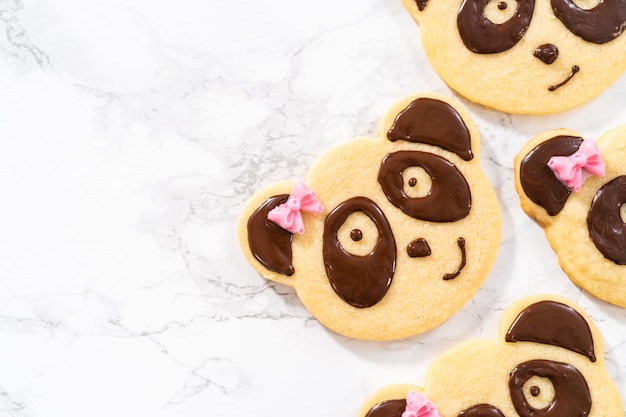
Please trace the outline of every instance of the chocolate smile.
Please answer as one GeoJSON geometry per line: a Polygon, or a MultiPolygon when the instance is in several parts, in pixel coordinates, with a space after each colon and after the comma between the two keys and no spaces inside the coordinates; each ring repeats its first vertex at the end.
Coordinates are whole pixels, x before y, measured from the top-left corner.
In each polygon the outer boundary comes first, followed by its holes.
{"type": "Polygon", "coordinates": [[[443,276],[443,280],[450,280],[455,278],[459,276],[461,272],[461,270],[465,267],[466,263],[466,259],[465,240],[463,237],[458,237],[457,243],[461,252],[461,261],[457,269],[452,273],[448,273],[443,276]]]}
{"type": "Polygon", "coordinates": [[[564,85],[570,81],[574,76],[574,75],[580,71],[580,67],[577,65],[573,65],[572,68],[571,72],[565,80],[555,85],[549,86],[548,90],[552,92],[556,90],[564,85]]]}

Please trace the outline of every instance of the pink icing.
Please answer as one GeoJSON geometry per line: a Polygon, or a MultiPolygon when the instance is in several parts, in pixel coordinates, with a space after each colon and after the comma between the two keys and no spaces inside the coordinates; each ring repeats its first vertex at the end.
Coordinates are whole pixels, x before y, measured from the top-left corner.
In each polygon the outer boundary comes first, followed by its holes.
{"type": "Polygon", "coordinates": [[[605,164],[598,148],[594,140],[588,139],[583,141],[579,149],[573,154],[569,156],[552,156],[548,162],[548,165],[552,170],[557,178],[570,190],[577,191],[581,188],[584,179],[590,175],[603,176],[605,173],[605,164]]]}
{"type": "Polygon", "coordinates": [[[301,181],[297,181],[294,185],[291,193],[285,203],[281,204],[273,209],[268,214],[268,219],[284,229],[301,235],[304,234],[304,226],[301,212],[320,213],[323,211],[323,206],[316,196],[314,192],[310,189],[301,181]]]}
{"type": "Polygon", "coordinates": [[[406,401],[406,408],[401,417],[442,417],[432,402],[424,395],[415,391],[411,391],[407,394],[406,401]]]}

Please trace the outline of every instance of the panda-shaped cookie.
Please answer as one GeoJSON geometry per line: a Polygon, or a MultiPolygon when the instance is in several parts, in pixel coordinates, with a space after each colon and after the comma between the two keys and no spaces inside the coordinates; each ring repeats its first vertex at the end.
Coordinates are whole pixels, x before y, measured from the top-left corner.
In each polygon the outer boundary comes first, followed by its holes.
{"type": "Polygon", "coordinates": [[[449,86],[471,101],[508,113],[541,114],[560,112],[582,104],[598,95],[615,81],[626,69],[626,0],[493,0],[402,0],[405,7],[419,25],[422,43],[429,60],[436,71],[449,86]]]}
{"type": "Polygon", "coordinates": [[[596,141],[585,139],[578,133],[564,129],[552,130],[537,135],[528,142],[515,158],[515,183],[522,209],[542,227],[549,242],[557,256],[561,267],[573,282],[597,297],[626,308],[626,125],[621,125],[605,133],[596,141]]]}
{"type": "Polygon", "coordinates": [[[398,339],[423,332],[441,323],[461,308],[472,296],[488,274],[499,247],[501,220],[497,198],[479,163],[480,141],[478,132],[466,111],[457,103],[441,96],[424,94],[407,97],[395,104],[384,117],[377,138],[353,138],[331,148],[317,159],[304,183],[284,182],[271,185],[252,196],[241,214],[238,227],[238,234],[242,250],[249,263],[264,277],[293,287],[306,308],[324,325],[340,334],[359,339],[376,340],[398,339]]]}
{"type": "Polygon", "coordinates": [[[589,316],[571,301],[558,296],[538,295],[521,299],[510,306],[502,316],[497,339],[472,339],[456,345],[439,355],[428,368],[423,387],[411,384],[395,384],[384,387],[369,397],[360,409],[359,417],[606,417],[623,417],[624,410],[620,395],[605,368],[603,340],[601,335],[589,316]]]}

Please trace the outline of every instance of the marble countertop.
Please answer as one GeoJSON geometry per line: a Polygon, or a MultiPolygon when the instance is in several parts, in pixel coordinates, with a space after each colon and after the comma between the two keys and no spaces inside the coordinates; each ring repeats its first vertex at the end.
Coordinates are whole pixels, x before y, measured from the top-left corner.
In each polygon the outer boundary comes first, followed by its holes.
{"type": "Polygon", "coordinates": [[[283,179],[303,178],[315,157],[333,144],[354,136],[373,135],[383,111],[395,100],[410,93],[432,91],[454,96],[431,68],[421,48],[418,29],[399,1],[369,0],[270,1],[38,0],[0,0],[0,129],[0,195],[0,417],[67,416],[355,416],[365,397],[390,382],[422,383],[428,365],[439,351],[470,337],[494,337],[501,310],[523,295],[549,291],[571,298],[589,312],[605,337],[608,370],[626,401],[626,311],[593,298],[573,285],[564,275],[540,228],[522,213],[513,186],[512,158],[527,139],[543,130],[565,126],[593,137],[626,120],[626,75],[594,101],[568,112],[549,116],[511,116],[479,107],[457,97],[469,110],[482,135],[482,164],[498,194],[503,217],[503,237],[496,263],[481,289],[459,313],[431,332],[399,341],[378,343],[350,340],[326,330],[307,312],[290,288],[264,281],[243,259],[235,234],[235,221],[245,200],[263,185],[283,179]]]}

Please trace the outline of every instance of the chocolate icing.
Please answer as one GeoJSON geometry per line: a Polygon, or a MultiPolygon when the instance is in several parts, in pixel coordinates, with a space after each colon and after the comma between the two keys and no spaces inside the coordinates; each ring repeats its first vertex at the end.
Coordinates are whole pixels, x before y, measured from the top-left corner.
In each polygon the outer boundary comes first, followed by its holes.
{"type": "Polygon", "coordinates": [[[407,252],[410,258],[422,257],[426,257],[431,255],[431,250],[426,239],[422,238],[419,238],[412,241],[407,247],[407,252]]]}
{"type": "Polygon", "coordinates": [[[417,219],[435,222],[452,222],[462,219],[469,214],[471,206],[471,195],[469,186],[463,175],[454,164],[439,156],[419,151],[401,151],[386,155],[379,170],[378,180],[388,200],[406,214],[417,219]],[[428,194],[423,197],[411,198],[404,191],[404,180],[402,174],[404,170],[413,166],[422,167],[430,176],[432,180],[432,185],[428,194]]]}
{"type": "Polygon", "coordinates": [[[362,240],[363,235],[361,230],[359,229],[353,229],[350,234],[351,239],[356,242],[362,240]]]}
{"type": "Polygon", "coordinates": [[[396,262],[396,247],[394,237],[389,224],[384,214],[373,201],[365,197],[354,197],[338,205],[328,216],[325,221],[323,241],[323,257],[327,275],[333,289],[339,297],[347,303],[358,308],[371,307],[383,298],[391,284],[396,262]],[[372,220],[378,230],[378,241],[368,256],[359,256],[348,253],[339,242],[337,235],[339,229],[350,215],[357,211],[363,213],[372,220]]]}
{"type": "Polygon", "coordinates": [[[620,208],[622,204],[626,203],[626,176],[622,175],[612,180],[603,186],[596,194],[592,202],[587,218],[587,223],[590,237],[597,249],[602,253],[604,257],[619,265],[626,265],[626,227],[620,215],[620,208]]]}
{"type": "Polygon", "coordinates": [[[387,400],[377,404],[371,408],[365,416],[366,417],[400,417],[406,408],[406,399],[394,399],[392,400],[387,400]]]}
{"type": "Polygon", "coordinates": [[[419,10],[419,11],[423,11],[427,5],[428,0],[416,0],[416,4],[419,10]]]}
{"type": "Polygon", "coordinates": [[[493,23],[485,15],[484,10],[490,0],[464,0],[457,15],[457,24],[460,35],[466,47],[471,51],[480,54],[486,54],[499,53],[510,49],[518,43],[525,33],[531,21],[535,4],[534,0],[519,0],[516,12],[507,22],[500,24],[493,23]]]}
{"type": "Polygon", "coordinates": [[[453,152],[465,160],[471,160],[473,156],[471,149],[470,133],[462,118],[456,110],[446,102],[429,98],[417,98],[398,114],[387,134],[388,139],[393,142],[400,140],[431,145],[453,152]]]}
{"type": "Polygon", "coordinates": [[[522,341],[533,342],[558,346],[583,355],[589,358],[594,363],[596,359],[592,334],[588,323],[580,313],[568,305],[553,301],[541,301],[527,307],[521,311],[509,329],[505,337],[506,342],[517,342],[522,341]]]}
{"type": "Polygon", "coordinates": [[[563,86],[569,82],[580,70],[580,67],[577,65],[573,65],[570,73],[566,79],[559,83],[548,87],[548,90],[552,92],[563,86]]]}
{"type": "Polygon", "coordinates": [[[579,137],[563,136],[558,136],[541,143],[529,152],[520,164],[520,182],[523,189],[528,198],[536,204],[545,209],[548,215],[553,216],[557,215],[563,208],[570,194],[570,190],[559,181],[547,164],[548,160],[553,156],[568,156],[576,152],[582,143],[583,139],[579,137]]]}
{"type": "Polygon", "coordinates": [[[248,220],[247,224],[248,238],[248,244],[253,256],[264,266],[270,270],[285,275],[289,276],[293,275],[295,271],[292,263],[292,251],[291,244],[293,234],[268,220],[268,212],[280,204],[286,202],[289,195],[285,194],[271,197],[264,202],[260,207],[255,210],[248,220]]]}
{"type": "Polygon", "coordinates": [[[536,386],[531,386],[530,388],[530,392],[532,396],[536,397],[540,395],[541,391],[540,387],[536,386]]]}
{"type": "Polygon", "coordinates": [[[456,271],[452,273],[448,273],[444,275],[443,280],[450,280],[455,278],[459,276],[463,268],[465,267],[466,263],[466,259],[465,240],[463,237],[459,237],[457,241],[457,243],[461,251],[462,257],[461,261],[456,271]]]}
{"type": "Polygon", "coordinates": [[[546,64],[551,64],[557,59],[559,51],[556,45],[552,44],[543,44],[536,48],[533,54],[536,57],[546,64]]]}
{"type": "Polygon", "coordinates": [[[458,417],[505,417],[503,413],[496,407],[492,405],[488,404],[478,404],[474,405],[467,409],[462,411],[458,415],[458,417]]]}
{"type": "Polygon", "coordinates": [[[520,364],[510,373],[509,388],[512,402],[518,414],[522,417],[585,417],[589,415],[592,403],[588,385],[582,374],[573,366],[565,363],[547,360],[533,360],[520,364]],[[551,402],[546,408],[536,409],[529,404],[524,393],[523,386],[533,375],[548,378],[554,386],[555,394],[551,402]]]}
{"type": "Polygon", "coordinates": [[[579,7],[571,0],[551,0],[552,8],[556,17],[573,33],[586,41],[598,44],[603,44],[612,41],[622,34],[626,28],[626,0],[601,0],[598,5],[588,11],[579,7]]]}

